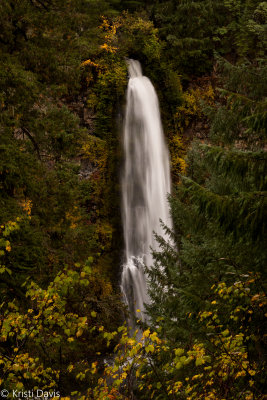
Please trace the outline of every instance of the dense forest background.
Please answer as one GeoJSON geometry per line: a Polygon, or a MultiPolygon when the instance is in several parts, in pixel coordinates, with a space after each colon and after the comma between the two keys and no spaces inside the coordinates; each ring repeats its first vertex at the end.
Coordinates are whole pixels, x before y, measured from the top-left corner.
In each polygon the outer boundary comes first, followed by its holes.
{"type": "Polygon", "coordinates": [[[89,400],[125,399],[252,400],[265,398],[266,370],[266,244],[264,239],[266,214],[266,137],[267,115],[266,86],[267,2],[254,0],[168,0],[164,1],[74,0],[2,0],[0,4],[0,156],[0,290],[1,294],[0,345],[0,389],[21,392],[38,389],[48,392],[60,392],[62,399],[89,400]],[[150,288],[151,303],[147,308],[150,318],[150,326],[140,323],[143,335],[129,336],[124,325],[126,311],[120,295],[119,282],[123,246],[120,207],[121,136],[127,79],[126,57],[138,59],[156,88],[159,97],[164,130],[170,151],[173,192],[169,198],[175,229],[164,228],[175,244],[172,248],[163,238],[157,237],[162,251],[153,253],[155,262],[147,271],[150,288]]]}

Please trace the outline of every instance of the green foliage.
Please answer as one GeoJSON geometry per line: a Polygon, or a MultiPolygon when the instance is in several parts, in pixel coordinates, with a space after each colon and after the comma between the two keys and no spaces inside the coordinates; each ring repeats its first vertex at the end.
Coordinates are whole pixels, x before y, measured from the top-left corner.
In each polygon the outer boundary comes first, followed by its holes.
{"type": "MultiPolygon", "coordinates": [[[[63,395],[75,390],[81,391],[85,379],[85,388],[92,380],[90,359],[95,359],[96,353],[100,355],[105,345],[102,335],[97,335],[98,327],[112,329],[110,322],[111,313],[114,322],[114,312],[119,314],[119,301],[112,293],[112,286],[91,269],[92,258],[83,266],[77,264],[73,267],[63,269],[48,286],[45,290],[34,282],[26,282],[26,295],[27,303],[24,310],[21,304],[16,301],[1,304],[2,311],[0,344],[1,350],[0,365],[1,377],[5,379],[5,388],[9,390],[38,389],[48,390],[57,387],[63,395]],[[108,306],[112,300],[113,310],[108,306]]],[[[14,230],[16,225],[11,225],[14,230]]]]}
{"type": "MultiPolygon", "coordinates": [[[[90,368],[91,362],[104,356],[95,353],[107,351],[107,347],[96,327],[115,329],[120,319],[120,302],[110,282],[114,263],[111,255],[114,250],[112,244],[114,227],[107,220],[111,202],[101,199],[106,182],[108,153],[101,150],[107,148],[106,143],[92,155],[92,135],[88,135],[83,116],[85,106],[83,100],[86,83],[81,63],[87,56],[98,52],[101,41],[97,33],[101,12],[111,16],[117,13],[104,1],[88,1],[72,0],[67,3],[61,0],[24,1],[1,1],[0,8],[0,107],[1,111],[0,122],[1,141],[0,184],[1,188],[0,203],[0,243],[1,345],[1,385],[8,389],[57,388],[69,395],[73,389],[81,390],[84,386],[81,382],[90,368]],[[95,173],[91,176],[84,172],[84,159],[90,158],[95,173]],[[97,177],[101,176],[101,188],[97,177]]],[[[111,98],[111,90],[105,92],[102,84],[103,95],[111,98]]],[[[112,87],[114,81],[111,73],[108,78],[112,87]]],[[[115,176],[111,171],[110,180],[115,176]]]]}
{"type": "Polygon", "coordinates": [[[263,334],[266,323],[266,296],[262,290],[259,276],[245,275],[229,286],[223,281],[212,287],[212,295],[205,305],[205,310],[198,313],[189,313],[186,318],[204,332],[201,339],[194,339],[186,348],[178,342],[172,342],[168,339],[162,339],[161,324],[165,317],[158,319],[159,328],[153,331],[148,329],[129,338],[125,329],[119,328],[122,335],[119,343],[116,348],[116,353],[113,365],[106,365],[104,376],[98,380],[98,385],[94,391],[95,398],[104,399],[110,398],[123,399],[129,399],[136,395],[141,399],[219,399],[264,399],[263,390],[265,362],[263,355],[266,339],[263,334]]]}
{"type": "MultiPolygon", "coordinates": [[[[84,90],[83,71],[81,61],[89,54],[99,52],[100,39],[98,35],[99,15],[105,11],[109,15],[116,13],[105,1],[89,2],[73,0],[67,4],[61,0],[12,2],[2,1],[0,22],[1,28],[0,102],[1,112],[1,152],[0,179],[2,191],[0,196],[1,210],[0,215],[2,223],[6,223],[23,214],[21,204],[25,201],[32,202],[32,219],[12,240],[17,241],[10,262],[14,268],[25,268],[32,269],[32,273],[41,273],[42,281],[47,279],[49,274],[56,274],[61,262],[85,261],[90,253],[99,254],[107,238],[95,237],[93,224],[97,221],[98,231],[101,223],[94,209],[89,209],[92,202],[100,206],[100,198],[103,194],[103,187],[110,186],[105,179],[102,183],[102,189],[95,193],[92,187],[97,185],[97,177],[93,176],[91,181],[81,181],[79,177],[83,148],[90,139],[80,117],[80,110],[74,114],[76,98],[84,90]],[[87,198],[91,192],[91,204],[87,198]],[[49,265],[48,270],[43,267],[49,265]]],[[[114,79],[111,73],[107,79],[111,79],[109,90],[105,92],[105,83],[98,89],[106,97],[104,108],[108,104],[114,79]]],[[[106,219],[112,201],[101,206],[106,219]]],[[[110,170],[109,180],[114,178],[114,165],[110,170]]],[[[109,118],[109,130],[114,112],[112,108],[109,118]]],[[[99,173],[107,175],[108,165],[99,173]]],[[[104,112],[99,103],[99,108],[103,116],[104,112]]],[[[110,248],[111,234],[108,239],[110,248]]]]}
{"type": "Polygon", "coordinates": [[[10,390],[59,389],[62,395],[82,400],[103,399],[212,399],[246,400],[263,398],[264,372],[264,324],[266,300],[263,287],[265,280],[264,216],[266,204],[265,152],[266,128],[266,66],[264,62],[264,50],[266,46],[266,3],[255,0],[178,1],[58,0],[3,0],[0,5],[0,129],[1,135],[0,156],[0,291],[2,300],[0,323],[0,383],[10,390]],[[117,279],[121,247],[120,196],[118,167],[121,161],[119,131],[122,125],[120,116],[127,83],[126,57],[141,60],[145,75],[150,77],[159,94],[164,127],[170,148],[175,193],[170,199],[174,222],[174,232],[165,227],[171,243],[158,236],[161,252],[154,252],[155,264],[148,271],[152,303],[146,307],[150,317],[150,328],[142,326],[135,336],[129,337],[125,327],[116,329],[122,317],[120,301],[111,284],[117,279]],[[185,156],[184,136],[196,133],[199,120],[205,126],[206,140],[194,140],[185,156]],[[103,358],[108,358],[116,345],[114,362],[104,366],[103,358]],[[194,79],[198,75],[211,71],[213,66],[214,76],[194,79]]]}
{"type": "Polygon", "coordinates": [[[163,252],[155,253],[155,267],[148,271],[151,282],[151,293],[152,303],[148,308],[155,325],[158,317],[167,316],[166,323],[162,323],[163,333],[171,340],[188,343],[188,329],[197,336],[201,334],[190,320],[190,326],[186,316],[191,310],[199,310],[209,298],[211,285],[224,279],[231,281],[231,274],[235,273],[246,274],[250,271],[261,272],[264,280],[265,258],[264,244],[266,201],[264,170],[265,166],[265,155],[263,145],[265,132],[259,127],[249,126],[253,133],[253,142],[248,127],[248,114],[252,119],[258,112],[258,103],[262,103],[257,80],[245,74],[247,94],[256,97],[255,107],[246,108],[246,98],[240,92],[244,86],[239,82],[235,87],[237,80],[232,77],[232,71],[241,78],[242,66],[230,68],[227,62],[229,77],[226,81],[227,89],[237,94],[229,100],[228,106],[218,103],[210,107],[212,119],[210,134],[206,144],[195,140],[188,153],[188,165],[187,176],[183,176],[171,201],[175,228],[175,233],[170,233],[177,249],[174,249],[162,239],[159,239],[163,252]],[[230,123],[235,123],[235,129],[227,130],[230,121],[226,118],[231,114],[230,123]],[[241,111],[246,109],[245,117],[241,111]],[[235,109],[235,118],[231,110],[235,109]],[[234,107],[238,107],[238,114],[234,107]]]}
{"type": "Polygon", "coordinates": [[[264,48],[266,48],[266,7],[265,2],[246,0],[235,1],[223,0],[210,1],[196,0],[183,0],[178,2],[171,0],[162,2],[158,0],[151,5],[147,5],[147,9],[151,18],[159,30],[159,36],[165,44],[165,53],[175,67],[190,81],[192,75],[200,75],[211,70],[213,63],[213,54],[214,50],[221,55],[227,54],[231,57],[249,58],[253,59],[257,55],[264,58],[264,48]]]}
{"type": "Polygon", "coordinates": [[[235,183],[235,187],[241,191],[245,191],[248,187],[251,189],[266,190],[266,184],[264,172],[266,168],[266,153],[263,151],[254,152],[250,151],[243,151],[240,149],[225,150],[219,146],[214,146],[202,144],[199,146],[203,152],[202,157],[210,167],[223,177],[231,179],[231,182],[235,183]]]}
{"type": "Polygon", "coordinates": [[[257,150],[262,148],[266,139],[266,100],[265,96],[266,80],[266,63],[257,59],[254,63],[246,62],[239,65],[234,65],[222,59],[218,59],[218,70],[222,73],[225,83],[224,88],[219,91],[226,100],[226,105],[215,108],[210,114],[214,120],[211,129],[211,140],[216,143],[221,141],[227,145],[232,145],[239,141],[242,148],[257,150]]]}
{"type": "Polygon", "coordinates": [[[159,29],[160,37],[166,42],[165,46],[166,52],[175,65],[178,70],[188,76],[193,73],[201,74],[212,66],[210,60],[215,46],[212,40],[215,29],[221,26],[223,19],[222,13],[224,9],[222,1],[204,1],[200,0],[194,1],[190,1],[184,0],[180,2],[175,2],[171,0],[166,2],[157,1],[151,11],[152,17],[156,25],[159,29]]]}
{"type": "MultiPolygon", "coordinates": [[[[206,113],[210,121],[210,129],[205,140],[194,140],[187,153],[187,173],[180,177],[180,181],[170,199],[174,223],[174,232],[164,227],[172,242],[157,237],[162,251],[153,252],[155,262],[146,270],[150,283],[151,304],[146,305],[152,328],[158,331],[160,339],[165,341],[169,347],[166,357],[171,359],[172,349],[179,346],[188,358],[195,345],[199,347],[195,350],[203,355],[195,361],[195,368],[184,366],[182,362],[178,362],[180,393],[172,398],[191,399],[208,398],[212,399],[263,398],[264,387],[262,358],[264,345],[261,339],[261,330],[264,325],[264,300],[258,308],[254,320],[250,317],[254,312],[253,304],[256,298],[265,297],[266,274],[265,269],[266,262],[265,239],[266,188],[265,175],[266,162],[265,143],[266,139],[265,108],[265,63],[259,58],[244,62],[241,52],[239,63],[233,64],[219,57],[217,64],[219,90],[210,97],[203,98],[206,106],[192,88],[186,92],[184,104],[177,108],[177,120],[182,128],[197,118],[202,119],[206,113]],[[256,374],[260,377],[257,383],[250,379],[256,374]],[[245,312],[240,319],[236,314],[241,310],[245,312]],[[213,288],[218,289],[214,298],[213,288]]],[[[251,46],[246,53],[250,58],[257,51],[257,57],[261,55],[261,49],[251,46]]],[[[161,361],[159,370],[165,371],[165,364],[161,361]]],[[[168,398],[166,391],[162,398],[168,398]]]]}

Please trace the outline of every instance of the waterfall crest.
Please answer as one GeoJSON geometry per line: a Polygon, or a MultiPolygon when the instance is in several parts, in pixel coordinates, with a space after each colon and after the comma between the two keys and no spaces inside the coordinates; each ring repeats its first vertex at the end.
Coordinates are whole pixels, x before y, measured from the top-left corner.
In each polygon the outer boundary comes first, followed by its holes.
{"type": "Polygon", "coordinates": [[[157,95],[153,86],[149,79],[142,75],[140,63],[134,60],[128,60],[129,81],[127,91],[127,99],[123,138],[124,155],[125,159],[122,181],[122,207],[125,250],[125,261],[122,272],[121,287],[125,300],[131,313],[141,319],[146,320],[144,312],[144,304],[149,302],[146,281],[144,273],[144,264],[149,267],[152,263],[151,248],[158,249],[158,243],[154,238],[153,231],[164,237],[164,232],[160,224],[160,219],[167,225],[171,227],[167,195],[170,191],[170,171],[168,150],[164,140],[157,95]],[[141,311],[136,313],[137,308],[141,311]]]}

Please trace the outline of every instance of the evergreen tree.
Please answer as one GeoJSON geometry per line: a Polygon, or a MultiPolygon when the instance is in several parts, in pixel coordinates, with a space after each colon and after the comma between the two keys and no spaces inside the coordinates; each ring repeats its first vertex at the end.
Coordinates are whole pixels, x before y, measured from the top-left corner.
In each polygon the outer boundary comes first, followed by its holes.
{"type": "MultiPolygon", "coordinates": [[[[150,285],[151,304],[146,307],[155,330],[160,324],[160,334],[171,347],[191,348],[196,341],[205,342],[208,349],[210,344],[209,331],[199,323],[199,313],[205,310],[209,313],[214,288],[223,284],[234,287],[251,275],[258,278],[254,294],[266,291],[266,250],[265,246],[266,226],[266,166],[267,158],[264,148],[266,140],[266,101],[264,93],[266,89],[266,66],[259,60],[238,65],[233,65],[223,59],[218,62],[223,87],[219,90],[221,97],[214,106],[206,109],[211,121],[210,133],[205,143],[195,140],[188,153],[188,167],[186,176],[181,176],[181,180],[170,200],[174,223],[174,232],[167,231],[173,242],[173,246],[158,236],[161,252],[154,252],[155,265],[147,269],[150,285]]],[[[255,398],[261,398],[264,379],[262,363],[265,341],[263,334],[264,327],[260,313],[251,327],[244,345],[249,355],[261,371],[255,387],[255,398]],[[257,333],[253,332],[255,325],[257,333]]],[[[232,333],[239,334],[233,321],[221,315],[221,323],[232,333]]],[[[223,397],[228,389],[222,389],[221,396],[223,397]]],[[[223,307],[223,299],[218,307],[223,307]]],[[[242,298],[238,306],[242,307],[242,298]]]]}
{"type": "MultiPolygon", "coordinates": [[[[98,202],[103,182],[98,178],[105,174],[105,143],[88,132],[84,116],[86,109],[84,97],[85,78],[81,64],[87,57],[98,52],[101,38],[98,32],[102,13],[113,15],[117,13],[106,1],[60,0],[4,0],[0,5],[0,134],[1,138],[0,149],[0,292],[1,300],[0,331],[0,384],[6,389],[28,390],[39,384],[44,388],[56,387],[68,395],[74,388],[81,389],[81,382],[75,383],[77,374],[86,369],[91,361],[97,358],[96,352],[104,350],[103,339],[92,331],[85,333],[88,320],[104,326],[116,326],[120,318],[120,301],[111,284],[111,272],[112,258],[111,254],[112,227],[103,221],[103,213],[90,205],[98,202]],[[89,164],[89,179],[81,179],[83,162],[89,164]],[[33,293],[34,287],[39,294],[44,293],[42,306],[33,293]],[[116,304],[117,315],[114,319],[114,308],[109,311],[106,304],[116,304]],[[54,331],[50,322],[55,318],[59,322],[54,331]],[[87,353],[83,350],[85,341],[91,344],[87,353]],[[58,298],[58,306],[48,307],[58,298]],[[54,295],[47,303],[53,285],[54,295]],[[67,313],[70,317],[65,326],[67,313]],[[59,283],[63,289],[60,296],[59,283]],[[79,330],[82,319],[84,327],[79,330]],[[70,330],[71,319],[74,324],[70,330]],[[94,192],[95,185],[99,190],[94,192]]],[[[101,207],[109,210],[108,198],[101,207]]]]}
{"type": "Polygon", "coordinates": [[[192,1],[184,0],[178,2],[171,0],[165,2],[157,1],[150,9],[151,16],[156,25],[159,29],[159,33],[161,38],[165,43],[166,52],[175,67],[187,78],[193,74],[200,75],[211,68],[213,51],[216,46],[214,39],[217,34],[217,30],[221,27],[227,18],[224,2],[220,0],[212,1],[208,1],[196,0],[192,1]]]}

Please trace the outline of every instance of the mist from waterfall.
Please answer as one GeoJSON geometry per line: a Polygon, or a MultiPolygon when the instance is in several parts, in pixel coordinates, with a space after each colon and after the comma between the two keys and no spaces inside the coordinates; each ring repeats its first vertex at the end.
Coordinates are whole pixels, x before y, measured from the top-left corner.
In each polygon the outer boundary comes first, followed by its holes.
{"type": "Polygon", "coordinates": [[[149,302],[146,279],[144,272],[144,265],[151,266],[153,262],[151,252],[151,248],[158,250],[158,244],[154,237],[153,232],[165,237],[164,231],[160,223],[160,218],[167,226],[172,227],[169,211],[169,206],[167,200],[167,195],[170,191],[170,171],[168,150],[164,138],[157,95],[151,81],[142,74],[140,63],[134,60],[128,60],[129,81],[127,91],[127,99],[123,138],[124,155],[125,159],[122,177],[122,207],[125,250],[125,262],[123,266],[121,282],[121,288],[126,302],[132,315],[136,315],[140,319],[147,320],[144,310],[144,304],[149,302]]]}

